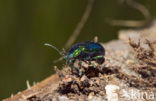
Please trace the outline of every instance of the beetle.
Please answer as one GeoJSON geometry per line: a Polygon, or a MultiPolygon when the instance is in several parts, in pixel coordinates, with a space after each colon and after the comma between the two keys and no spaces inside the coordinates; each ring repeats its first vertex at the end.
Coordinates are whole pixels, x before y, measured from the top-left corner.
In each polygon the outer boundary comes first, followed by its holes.
{"type": "Polygon", "coordinates": [[[95,61],[100,64],[102,64],[103,63],[105,59],[104,60],[105,51],[104,47],[100,44],[96,42],[88,41],[86,42],[81,42],[76,44],[72,46],[66,54],[64,54],[54,46],[46,43],[45,45],[49,46],[53,48],[60,53],[61,56],[65,59],[67,64],[70,64],[68,65],[72,68],[75,68],[79,70],[79,75],[83,74],[82,73],[80,68],[81,66],[81,62],[83,61],[87,61],[92,62],[90,61],[95,61]],[[79,60],[80,67],[75,67],[73,66],[75,61],[78,60],[79,60]]]}

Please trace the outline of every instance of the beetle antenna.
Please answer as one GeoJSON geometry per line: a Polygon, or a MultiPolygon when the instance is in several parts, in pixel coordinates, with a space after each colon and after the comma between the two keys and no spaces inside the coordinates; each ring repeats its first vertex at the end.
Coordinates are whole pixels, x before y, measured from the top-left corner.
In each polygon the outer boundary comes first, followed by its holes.
{"type": "Polygon", "coordinates": [[[64,59],[64,55],[59,49],[52,45],[47,43],[43,44],[46,46],[48,46],[54,49],[62,56],[63,56],[64,59]]]}

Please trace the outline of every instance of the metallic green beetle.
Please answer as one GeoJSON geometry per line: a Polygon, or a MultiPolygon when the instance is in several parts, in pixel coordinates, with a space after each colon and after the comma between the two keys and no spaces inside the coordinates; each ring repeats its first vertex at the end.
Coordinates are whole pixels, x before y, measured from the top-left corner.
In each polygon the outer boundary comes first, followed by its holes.
{"type": "MultiPolygon", "coordinates": [[[[88,42],[84,42],[78,43],[72,46],[67,53],[67,54],[64,55],[64,54],[55,47],[53,45],[45,44],[46,45],[50,46],[59,52],[63,57],[66,61],[67,65],[68,63],[70,67],[75,68],[73,65],[76,60],[79,60],[80,62],[83,61],[95,61],[100,64],[102,64],[103,63],[105,59],[104,60],[105,51],[104,47],[98,43],[89,41],[88,42]]],[[[79,72],[80,76],[81,74],[81,69],[79,72]]],[[[79,69],[81,68],[76,68],[79,69]]]]}

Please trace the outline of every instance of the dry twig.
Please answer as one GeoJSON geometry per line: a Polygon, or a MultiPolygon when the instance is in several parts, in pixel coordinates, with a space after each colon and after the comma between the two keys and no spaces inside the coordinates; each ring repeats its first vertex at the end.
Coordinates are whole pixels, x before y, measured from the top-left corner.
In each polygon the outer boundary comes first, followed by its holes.
{"type": "Polygon", "coordinates": [[[92,7],[94,2],[94,0],[88,0],[88,3],[85,11],[84,12],[84,13],[80,21],[76,27],[73,33],[70,37],[66,44],[65,43],[65,47],[66,49],[70,47],[74,42],[80,33],[85,24],[86,23],[89,16],[91,12],[92,7]]]}
{"type": "Polygon", "coordinates": [[[123,3],[125,1],[126,4],[133,8],[134,8],[140,12],[141,12],[141,15],[142,13],[145,18],[146,19],[142,21],[128,20],[129,21],[123,20],[111,20],[109,23],[112,25],[120,26],[131,27],[140,27],[145,25],[151,20],[151,16],[149,12],[145,6],[139,3],[134,0],[122,0],[123,3]]]}

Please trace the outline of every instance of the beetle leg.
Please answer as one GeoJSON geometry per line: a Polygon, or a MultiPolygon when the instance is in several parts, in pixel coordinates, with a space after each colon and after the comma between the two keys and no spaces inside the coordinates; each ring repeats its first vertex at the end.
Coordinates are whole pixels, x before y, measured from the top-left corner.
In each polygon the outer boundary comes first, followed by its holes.
{"type": "Polygon", "coordinates": [[[104,66],[102,65],[98,65],[100,66],[100,70],[103,71],[104,66]]]}
{"type": "Polygon", "coordinates": [[[91,66],[92,64],[95,69],[96,67],[96,66],[94,62],[92,60],[91,62],[91,66]]]}
{"type": "Polygon", "coordinates": [[[78,70],[79,76],[82,76],[82,71],[80,67],[71,67],[74,69],[78,70]]]}
{"type": "Polygon", "coordinates": [[[79,76],[82,76],[82,70],[81,69],[82,65],[82,61],[80,59],[79,61],[79,65],[78,69],[79,73],[79,76]]]}
{"type": "Polygon", "coordinates": [[[83,70],[79,69],[79,76],[82,76],[82,71],[83,70]]]}

